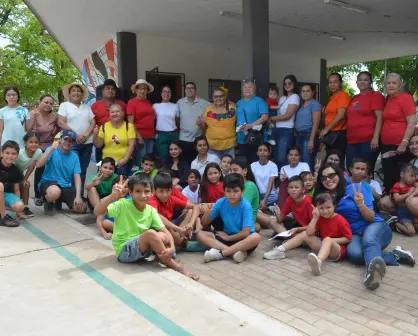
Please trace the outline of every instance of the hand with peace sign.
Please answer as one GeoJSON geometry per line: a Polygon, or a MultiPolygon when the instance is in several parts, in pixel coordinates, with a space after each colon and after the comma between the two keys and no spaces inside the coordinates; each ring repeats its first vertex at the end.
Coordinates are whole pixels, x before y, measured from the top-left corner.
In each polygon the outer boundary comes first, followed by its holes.
{"type": "Polygon", "coordinates": [[[92,181],[94,187],[95,186],[96,186],[100,184],[101,182],[102,173],[100,170],[95,177],[94,177],[92,181]]]}
{"type": "Polygon", "coordinates": [[[112,189],[112,194],[114,197],[118,199],[122,198],[124,193],[123,192],[126,187],[127,187],[128,183],[128,178],[125,182],[123,177],[121,174],[119,182],[114,185],[112,189]]]}
{"type": "Polygon", "coordinates": [[[320,158],[316,158],[314,169],[314,170],[317,174],[322,164],[322,160],[320,158]]]}
{"type": "Polygon", "coordinates": [[[363,205],[364,205],[364,196],[361,192],[362,184],[360,181],[358,190],[356,190],[354,183],[351,183],[352,188],[354,193],[354,200],[357,206],[360,207],[363,205]]]}
{"type": "Polygon", "coordinates": [[[320,214],[318,208],[313,205],[311,205],[312,209],[312,211],[313,219],[318,220],[320,216],[320,214]]]}
{"type": "Polygon", "coordinates": [[[288,177],[285,170],[284,169],[283,167],[282,170],[283,168],[283,172],[282,172],[280,177],[281,181],[284,181],[288,179],[288,177]]]}

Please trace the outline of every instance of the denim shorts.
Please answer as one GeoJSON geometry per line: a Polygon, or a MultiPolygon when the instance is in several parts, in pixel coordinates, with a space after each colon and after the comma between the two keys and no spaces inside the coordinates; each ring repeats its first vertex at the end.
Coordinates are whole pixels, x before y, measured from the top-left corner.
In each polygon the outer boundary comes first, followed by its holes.
{"type": "Polygon", "coordinates": [[[404,207],[398,207],[396,212],[399,222],[404,223],[412,223],[412,216],[410,212],[406,206],[404,207]]]}
{"type": "Polygon", "coordinates": [[[10,208],[13,204],[17,202],[22,201],[20,198],[13,193],[4,192],[4,196],[5,206],[10,208]]]}
{"type": "Polygon", "coordinates": [[[152,255],[152,251],[150,247],[142,254],[140,251],[139,243],[139,239],[140,235],[138,235],[125,243],[118,257],[118,260],[123,263],[131,263],[147,258],[152,255]]]}

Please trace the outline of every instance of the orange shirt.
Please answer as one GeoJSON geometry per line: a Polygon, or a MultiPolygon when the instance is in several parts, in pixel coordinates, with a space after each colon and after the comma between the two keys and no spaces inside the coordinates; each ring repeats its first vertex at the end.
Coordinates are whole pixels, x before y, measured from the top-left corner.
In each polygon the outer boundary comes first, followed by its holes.
{"type": "MultiPolygon", "coordinates": [[[[325,108],[325,127],[328,127],[335,118],[337,114],[337,110],[340,108],[346,108],[349,106],[351,99],[349,95],[344,91],[340,91],[332,96],[329,101],[325,108]]],[[[345,118],[339,122],[331,131],[335,131],[344,130],[347,128],[347,123],[342,127],[345,121],[345,118]]]]}

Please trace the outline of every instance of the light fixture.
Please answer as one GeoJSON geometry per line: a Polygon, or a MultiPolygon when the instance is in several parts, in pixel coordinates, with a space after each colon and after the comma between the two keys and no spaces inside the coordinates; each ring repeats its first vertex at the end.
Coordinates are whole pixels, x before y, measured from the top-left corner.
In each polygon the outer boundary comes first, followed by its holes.
{"type": "Polygon", "coordinates": [[[340,35],[335,34],[326,32],[322,32],[318,33],[318,36],[326,36],[330,37],[334,39],[340,40],[344,40],[345,41],[347,39],[346,36],[340,35]]]}
{"type": "Polygon", "coordinates": [[[336,0],[324,0],[324,3],[327,4],[335,6],[352,11],[360,13],[369,14],[371,13],[371,10],[367,8],[354,5],[351,4],[344,1],[336,0]]]}

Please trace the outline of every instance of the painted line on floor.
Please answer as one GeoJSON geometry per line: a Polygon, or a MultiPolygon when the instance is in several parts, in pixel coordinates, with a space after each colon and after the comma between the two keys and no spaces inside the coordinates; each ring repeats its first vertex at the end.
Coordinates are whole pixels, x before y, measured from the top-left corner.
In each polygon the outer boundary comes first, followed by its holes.
{"type": "Polygon", "coordinates": [[[65,248],[57,241],[27,221],[21,220],[20,222],[22,226],[50,247],[61,256],[76,267],[102,287],[110,292],[114,296],[139,314],[161,330],[171,336],[191,336],[193,335],[173,322],[144,302],[114,282],[90,265],[82,261],[82,260],[65,248]]]}

